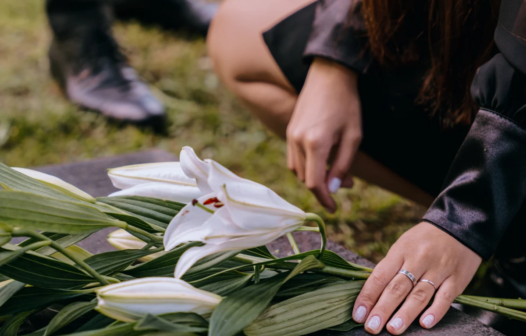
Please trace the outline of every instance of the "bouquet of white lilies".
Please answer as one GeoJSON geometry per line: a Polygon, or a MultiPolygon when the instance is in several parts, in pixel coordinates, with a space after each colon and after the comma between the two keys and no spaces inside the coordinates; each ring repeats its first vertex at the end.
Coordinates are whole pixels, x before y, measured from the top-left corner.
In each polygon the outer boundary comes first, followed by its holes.
{"type": "MultiPolygon", "coordinates": [[[[304,335],[324,329],[344,331],[360,326],[351,321],[351,312],[354,301],[372,270],[349,262],[333,252],[325,250],[326,240],[325,227],[320,216],[307,213],[287,202],[265,186],[239,177],[213,160],[200,160],[191,148],[184,147],[179,162],[137,165],[111,169],[109,175],[115,187],[121,190],[107,197],[95,198],[55,177],[31,170],[0,165],[0,269],[0,335],[80,335],[84,336],[113,335],[208,335],[219,336],[250,335],[304,335]],[[94,255],[76,245],[95,232],[108,227],[117,228],[108,237],[108,242],[118,250],[94,255]],[[300,253],[291,233],[304,230],[321,234],[322,246],[317,250],[300,253]],[[278,259],[265,246],[284,235],[288,237],[295,254],[278,259]],[[28,237],[17,245],[10,243],[12,237],[28,237]],[[317,227],[302,225],[312,221],[317,227]]],[[[490,301],[490,299],[461,296],[456,301],[499,312],[510,317],[526,321],[525,305],[519,300],[490,301]]]]}

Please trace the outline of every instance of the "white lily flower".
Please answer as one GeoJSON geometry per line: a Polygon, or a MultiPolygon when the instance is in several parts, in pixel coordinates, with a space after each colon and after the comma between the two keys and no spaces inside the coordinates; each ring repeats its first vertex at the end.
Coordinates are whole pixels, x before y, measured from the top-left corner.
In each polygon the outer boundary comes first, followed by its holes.
{"type": "Polygon", "coordinates": [[[169,313],[186,312],[196,313],[202,315],[207,315],[211,313],[220,302],[222,298],[215,294],[198,289],[183,281],[178,279],[162,277],[152,277],[133,280],[106,286],[97,291],[98,304],[96,310],[105,315],[117,320],[125,322],[131,322],[140,319],[148,314],[157,315],[169,313]]]}
{"type": "MultiPolygon", "coordinates": [[[[129,233],[123,229],[118,229],[108,235],[107,241],[114,247],[119,250],[134,249],[138,250],[143,248],[147,244],[141,240],[129,233]]],[[[162,251],[140,258],[139,260],[144,262],[152,260],[166,253],[162,251]]]]}
{"type": "Polygon", "coordinates": [[[23,168],[12,167],[12,169],[41,182],[68,195],[81,200],[92,203],[96,201],[92,196],[70,184],[54,176],[37,171],[29,169],[23,168]]]}
{"type": "Polygon", "coordinates": [[[182,277],[190,267],[203,257],[219,252],[241,250],[268,244],[281,236],[296,230],[307,218],[307,214],[300,209],[287,202],[270,189],[260,184],[238,177],[227,169],[216,162],[211,160],[207,160],[208,174],[206,185],[212,192],[195,200],[193,204],[189,204],[180,211],[173,219],[168,227],[164,237],[164,245],[167,252],[182,243],[193,241],[204,242],[204,246],[191,248],[182,255],[178,262],[175,272],[176,279],[182,277]]]}
{"type": "Polygon", "coordinates": [[[127,166],[111,169],[107,172],[115,188],[123,189],[108,196],[143,196],[164,199],[178,202],[187,203],[203,194],[198,187],[195,179],[187,176],[183,171],[179,162],[167,162],[163,163],[142,164],[127,166]]]}

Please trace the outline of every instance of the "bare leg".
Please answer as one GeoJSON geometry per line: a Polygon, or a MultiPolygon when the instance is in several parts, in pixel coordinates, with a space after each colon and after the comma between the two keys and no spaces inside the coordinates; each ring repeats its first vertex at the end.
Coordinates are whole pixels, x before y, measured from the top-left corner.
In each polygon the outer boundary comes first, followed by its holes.
{"type": "MultiPolygon", "coordinates": [[[[208,49],[216,72],[225,85],[239,98],[264,125],[285,139],[286,129],[298,97],[297,93],[285,77],[271,55],[262,37],[262,33],[287,16],[313,2],[312,0],[225,0],[212,22],[208,36],[208,49]]],[[[432,197],[365,154],[360,152],[355,159],[350,173],[423,205],[431,205],[432,197]]]]}

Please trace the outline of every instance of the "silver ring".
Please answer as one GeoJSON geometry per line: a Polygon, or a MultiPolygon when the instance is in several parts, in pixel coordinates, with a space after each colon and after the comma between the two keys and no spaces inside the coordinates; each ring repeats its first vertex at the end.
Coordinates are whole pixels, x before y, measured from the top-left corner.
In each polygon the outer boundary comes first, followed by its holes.
{"type": "Polygon", "coordinates": [[[423,282],[431,284],[435,289],[436,291],[437,287],[432,281],[425,279],[421,279],[420,282],[423,282]]]}
{"type": "Polygon", "coordinates": [[[416,279],[413,274],[407,271],[407,270],[402,269],[397,273],[407,276],[410,280],[412,283],[414,287],[416,280],[416,279]]]}

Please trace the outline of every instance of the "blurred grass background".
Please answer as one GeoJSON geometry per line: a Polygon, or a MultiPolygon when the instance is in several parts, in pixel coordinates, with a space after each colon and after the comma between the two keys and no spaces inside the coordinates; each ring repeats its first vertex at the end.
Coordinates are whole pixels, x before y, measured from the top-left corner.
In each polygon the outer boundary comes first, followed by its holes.
{"type": "Polygon", "coordinates": [[[160,135],[130,126],[120,126],[109,123],[101,116],[91,112],[82,111],[67,102],[49,77],[47,53],[50,36],[43,7],[44,0],[0,1],[0,160],[8,165],[25,167],[85,160],[90,158],[115,155],[157,147],[177,154],[182,146],[190,145],[204,158],[213,158],[242,176],[267,185],[292,203],[307,211],[320,213],[329,223],[330,238],[369,259],[378,262],[386,253],[393,242],[407,229],[419,221],[423,209],[377,187],[359,181],[352,190],[341,191],[336,195],[341,209],[333,216],[325,213],[305,187],[286,168],[286,152],[284,143],[261,126],[219,82],[212,70],[204,39],[189,39],[182,35],[132,23],[117,23],[114,32],[134,68],[148,82],[167,107],[169,123],[168,134],[160,135]]]}

